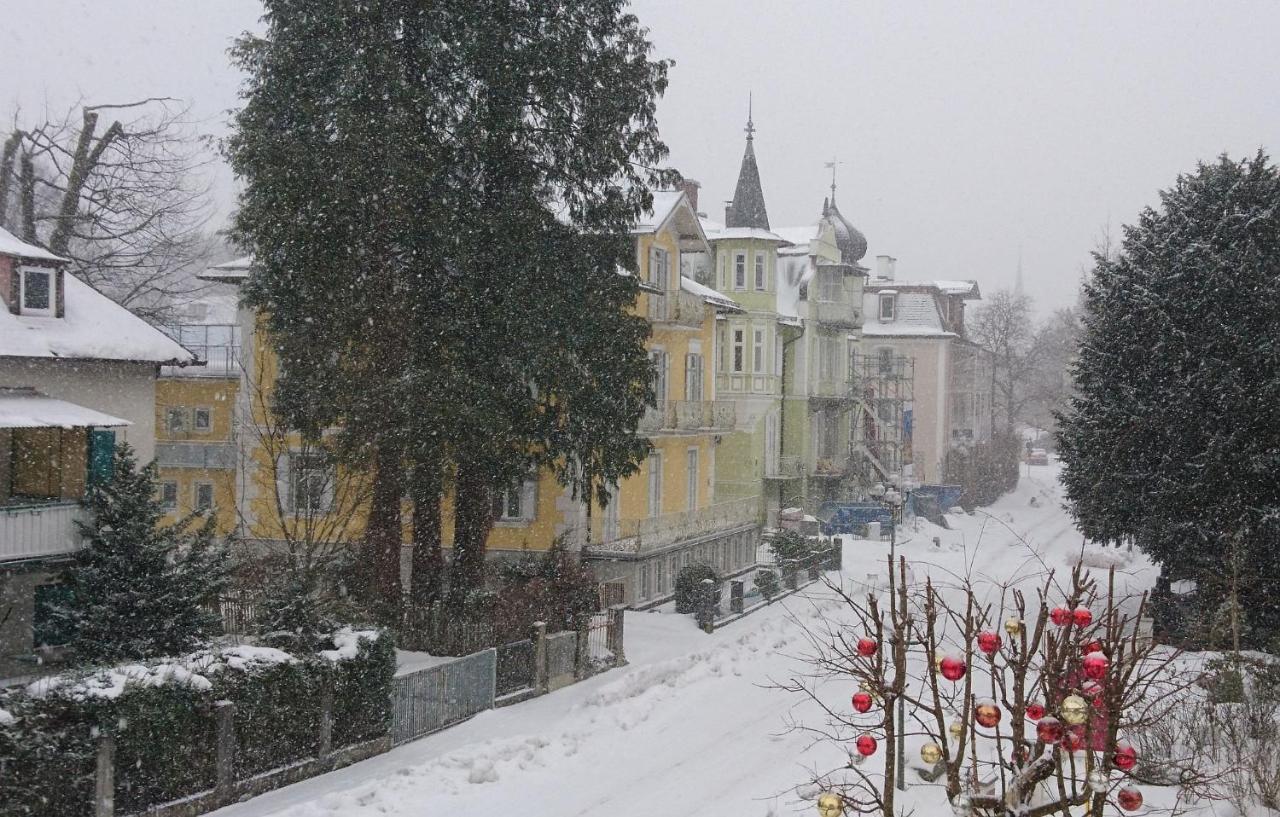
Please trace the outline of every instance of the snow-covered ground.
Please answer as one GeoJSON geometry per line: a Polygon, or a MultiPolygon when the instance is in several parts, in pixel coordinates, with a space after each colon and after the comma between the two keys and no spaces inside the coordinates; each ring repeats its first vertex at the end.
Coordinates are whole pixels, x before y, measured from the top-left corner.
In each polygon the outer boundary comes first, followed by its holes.
{"type": "MultiPolygon", "coordinates": [[[[819,584],[708,635],[696,629],[690,617],[661,612],[628,614],[627,626],[628,666],[520,705],[482,713],[471,721],[348,768],[215,812],[220,817],[293,817],[399,815],[418,817],[503,814],[525,817],[676,817],[711,814],[756,817],[812,812],[811,791],[795,788],[808,782],[811,768],[829,767],[840,751],[787,728],[789,722],[822,722],[818,707],[770,686],[805,671],[803,628],[820,616],[839,617],[843,610],[831,592],[819,584]]],[[[1035,583],[1046,567],[1065,574],[1082,549],[1081,537],[1062,508],[1056,466],[1034,468],[1015,491],[982,514],[950,517],[954,531],[923,523],[900,532],[899,551],[911,561],[915,575],[964,573],[996,580],[1022,576],[1035,583]]],[[[887,545],[851,541],[846,548],[842,583],[866,583],[883,574],[887,545]]],[[[1122,581],[1136,588],[1154,583],[1155,570],[1140,557],[1125,556],[1122,581]]],[[[950,813],[937,788],[916,786],[908,799],[919,805],[918,814],[950,813]]]]}

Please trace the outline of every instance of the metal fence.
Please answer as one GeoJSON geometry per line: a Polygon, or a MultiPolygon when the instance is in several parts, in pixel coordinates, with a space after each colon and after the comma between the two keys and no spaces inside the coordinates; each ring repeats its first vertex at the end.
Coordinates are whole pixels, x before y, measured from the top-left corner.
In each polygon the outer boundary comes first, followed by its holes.
{"type": "Polygon", "coordinates": [[[493,706],[495,694],[497,652],[492,648],[460,659],[395,678],[392,690],[392,742],[400,744],[466,719],[493,706]]]}
{"type": "Polygon", "coordinates": [[[614,656],[609,641],[609,612],[598,612],[590,616],[584,628],[587,637],[586,658],[594,663],[601,663],[606,662],[614,656]]]}
{"type": "Polygon", "coordinates": [[[496,673],[495,696],[500,697],[534,687],[536,680],[536,669],[535,665],[536,651],[534,641],[526,639],[496,647],[496,673]]]}

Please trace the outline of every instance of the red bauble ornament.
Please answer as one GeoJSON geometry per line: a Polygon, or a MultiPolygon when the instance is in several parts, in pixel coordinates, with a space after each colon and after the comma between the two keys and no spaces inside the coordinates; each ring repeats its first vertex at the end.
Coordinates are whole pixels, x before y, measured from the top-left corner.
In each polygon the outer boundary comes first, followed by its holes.
{"type": "Polygon", "coordinates": [[[1001,637],[996,633],[992,631],[983,631],[978,634],[977,639],[977,645],[980,651],[989,656],[993,655],[1000,650],[1002,642],[1001,637]]]}
{"type": "Polygon", "coordinates": [[[1063,738],[1064,732],[1063,724],[1056,717],[1048,716],[1040,719],[1036,726],[1037,737],[1043,742],[1047,744],[1053,744],[1058,742],[1063,738]]]}
{"type": "Polygon", "coordinates": [[[856,645],[857,652],[864,657],[869,657],[875,654],[878,649],[878,643],[873,639],[864,637],[859,639],[856,645]]]}
{"type": "Polygon", "coordinates": [[[857,692],[852,697],[852,707],[859,713],[866,713],[872,708],[873,702],[873,698],[869,693],[863,692],[857,692]]]}
{"type": "Polygon", "coordinates": [[[1083,726],[1079,727],[1072,727],[1066,730],[1061,741],[1061,745],[1066,751],[1074,753],[1082,750],[1085,746],[1084,731],[1083,726]]]}
{"type": "Polygon", "coordinates": [[[1101,652],[1103,649],[1103,645],[1101,641],[1094,639],[1082,645],[1081,651],[1083,655],[1087,655],[1093,652],[1101,652]]]}
{"type": "Polygon", "coordinates": [[[1028,719],[1034,721],[1038,721],[1045,716],[1045,709],[1044,705],[1038,702],[1031,702],[1026,705],[1025,714],[1028,719]]]}
{"type": "Polygon", "coordinates": [[[1001,711],[995,703],[987,701],[976,704],[974,711],[974,717],[976,722],[983,727],[991,728],[996,726],[1001,720],[1001,711]]]}
{"type": "Polygon", "coordinates": [[[1108,658],[1102,652],[1091,652],[1083,658],[1082,666],[1084,673],[1089,679],[1096,680],[1100,680],[1105,677],[1109,664],[1108,658]]]}
{"type": "Polygon", "coordinates": [[[1092,623],[1093,617],[1091,612],[1086,608],[1075,608],[1071,613],[1072,618],[1077,626],[1082,628],[1087,626],[1092,623]]]}
{"type": "Polygon", "coordinates": [[[1081,690],[1083,694],[1090,697],[1092,705],[1096,708],[1103,708],[1105,703],[1103,699],[1103,689],[1102,685],[1095,681],[1086,681],[1081,690]]]}
{"type": "Polygon", "coordinates": [[[1054,607],[1050,613],[1050,619],[1052,623],[1058,626],[1066,626],[1072,619],[1072,615],[1071,611],[1063,607],[1054,607]]]}
{"type": "Polygon", "coordinates": [[[1113,760],[1113,765],[1120,770],[1128,772],[1136,766],[1137,762],[1137,754],[1135,749],[1131,745],[1122,742],[1117,744],[1113,760]]]}
{"type": "Polygon", "coordinates": [[[877,742],[875,738],[870,735],[865,734],[858,737],[856,741],[856,748],[860,755],[867,757],[875,753],[877,748],[877,742]]]}
{"type": "Polygon", "coordinates": [[[939,665],[940,671],[944,678],[951,681],[957,681],[964,677],[967,670],[967,666],[963,660],[957,657],[951,656],[946,656],[941,661],[939,665]]]}
{"type": "Polygon", "coordinates": [[[1143,794],[1137,789],[1130,786],[1126,786],[1117,792],[1117,800],[1120,808],[1126,811],[1135,811],[1141,807],[1143,803],[1143,794]]]}

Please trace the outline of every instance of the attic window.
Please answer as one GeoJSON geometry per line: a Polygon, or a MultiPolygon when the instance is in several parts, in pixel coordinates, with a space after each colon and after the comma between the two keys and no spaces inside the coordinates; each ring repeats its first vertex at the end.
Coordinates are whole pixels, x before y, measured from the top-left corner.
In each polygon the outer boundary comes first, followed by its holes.
{"type": "Polygon", "coordinates": [[[882,322],[889,322],[895,320],[896,306],[896,295],[893,293],[882,293],[879,297],[879,320],[882,322]]]}
{"type": "Polygon", "coordinates": [[[21,313],[25,315],[35,315],[52,316],[54,312],[55,295],[54,290],[56,280],[52,269],[24,267],[21,271],[21,313]]]}

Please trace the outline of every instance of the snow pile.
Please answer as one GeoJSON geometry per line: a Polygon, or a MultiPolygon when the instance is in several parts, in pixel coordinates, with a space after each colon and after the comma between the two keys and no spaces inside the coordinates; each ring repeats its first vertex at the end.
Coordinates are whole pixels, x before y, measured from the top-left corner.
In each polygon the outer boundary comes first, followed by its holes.
{"type": "Polygon", "coordinates": [[[8,726],[16,722],[16,718],[7,710],[0,708],[0,727],[8,726]]]}
{"type": "Polygon", "coordinates": [[[336,649],[320,651],[319,655],[328,660],[335,662],[354,659],[357,655],[361,641],[376,641],[380,636],[380,632],[376,630],[354,630],[349,627],[343,627],[333,634],[332,638],[336,649]]]}
{"type": "Polygon", "coordinates": [[[1069,560],[1069,564],[1077,561],[1085,567],[1103,570],[1107,570],[1113,567],[1120,568],[1128,565],[1134,560],[1131,552],[1116,548],[1087,547],[1080,554],[1078,560],[1069,560]]]}
{"type": "Polygon", "coordinates": [[[227,648],[217,652],[207,651],[194,654],[187,659],[188,665],[196,668],[200,671],[212,674],[228,669],[247,672],[273,665],[293,663],[298,660],[293,655],[275,648],[247,645],[241,645],[227,648]]]}
{"type": "Polygon", "coordinates": [[[54,692],[79,700],[92,698],[114,699],[123,694],[128,685],[148,686],[183,685],[199,690],[212,689],[212,684],[207,678],[192,671],[180,662],[163,662],[152,666],[137,664],[125,665],[99,671],[78,679],[64,675],[57,675],[37,680],[26,687],[27,694],[35,698],[42,698],[54,692]]]}

